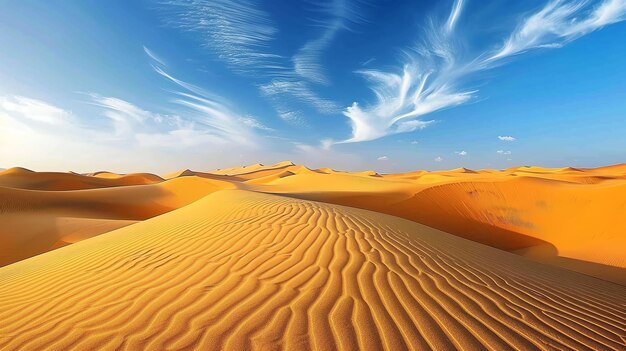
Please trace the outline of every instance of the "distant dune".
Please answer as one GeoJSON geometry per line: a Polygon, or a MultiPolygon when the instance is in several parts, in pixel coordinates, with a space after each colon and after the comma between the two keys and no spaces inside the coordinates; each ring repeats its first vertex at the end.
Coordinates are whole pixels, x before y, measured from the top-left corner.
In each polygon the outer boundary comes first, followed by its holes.
{"type": "Polygon", "coordinates": [[[88,174],[45,172],[14,168],[0,172],[0,350],[237,350],[256,349],[479,350],[626,350],[626,164],[593,169],[518,167],[501,170],[476,170],[418,171],[400,174],[380,174],[374,171],[344,172],[327,168],[312,169],[287,161],[267,166],[261,164],[203,172],[186,169],[160,177],[149,173],[121,174],[103,171],[88,174]]]}
{"type": "Polygon", "coordinates": [[[257,349],[319,350],[488,349],[497,350],[562,349],[623,350],[626,325],[626,288],[562,269],[543,265],[406,220],[369,211],[278,196],[236,190],[219,191],[179,210],[14,264],[0,269],[0,350],[76,349],[89,350],[234,350],[257,349]]]}
{"type": "Polygon", "coordinates": [[[98,172],[87,175],[83,175],[70,172],[66,173],[52,172],[34,172],[30,170],[18,167],[5,170],[0,172],[0,186],[5,187],[34,190],[77,190],[136,185],[140,185],[158,183],[164,179],[156,175],[144,173],[120,175],[108,172],[98,172]]]}

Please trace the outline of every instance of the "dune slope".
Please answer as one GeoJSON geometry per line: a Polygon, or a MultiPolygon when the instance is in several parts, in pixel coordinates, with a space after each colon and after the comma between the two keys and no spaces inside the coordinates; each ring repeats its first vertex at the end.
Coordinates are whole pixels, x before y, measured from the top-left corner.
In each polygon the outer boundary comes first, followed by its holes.
{"type": "Polygon", "coordinates": [[[624,350],[626,333],[626,287],[538,263],[399,218],[353,208],[239,190],[225,190],[214,193],[190,205],[155,218],[0,268],[0,350],[115,350],[321,349],[453,350],[457,349],[530,350],[535,349],[624,350]]]}
{"type": "Polygon", "coordinates": [[[251,190],[284,194],[300,198],[366,209],[401,217],[503,250],[517,253],[541,262],[559,266],[626,285],[626,234],[626,185],[620,173],[610,174],[606,171],[574,171],[567,169],[550,170],[526,167],[524,172],[515,169],[504,172],[485,174],[464,169],[424,174],[383,177],[365,177],[352,174],[305,174],[273,179],[251,190]],[[605,177],[600,181],[593,177],[605,177]]]}
{"type": "Polygon", "coordinates": [[[195,177],[186,177],[155,184],[69,191],[44,191],[17,189],[0,187],[0,267],[44,252],[159,215],[186,205],[214,191],[234,187],[229,183],[195,177]]]}

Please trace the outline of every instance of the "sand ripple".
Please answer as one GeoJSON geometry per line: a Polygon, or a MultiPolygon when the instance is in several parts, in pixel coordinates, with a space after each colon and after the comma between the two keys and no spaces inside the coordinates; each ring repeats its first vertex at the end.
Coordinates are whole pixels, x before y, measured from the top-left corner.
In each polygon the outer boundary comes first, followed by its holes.
{"type": "Polygon", "coordinates": [[[392,350],[482,350],[626,350],[626,287],[553,267],[531,262],[518,256],[466,240],[403,219],[359,209],[238,190],[224,190],[173,212],[29,259],[0,268],[0,350],[244,350],[248,349],[329,350],[339,349],[392,350]]]}

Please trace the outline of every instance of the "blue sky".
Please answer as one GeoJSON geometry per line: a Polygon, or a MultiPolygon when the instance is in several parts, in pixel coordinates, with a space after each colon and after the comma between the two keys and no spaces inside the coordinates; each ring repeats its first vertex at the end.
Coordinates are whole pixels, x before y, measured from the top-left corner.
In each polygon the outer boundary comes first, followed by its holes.
{"type": "Polygon", "coordinates": [[[271,163],[287,159],[314,167],[326,166],[349,170],[373,169],[384,172],[462,167],[475,168],[502,168],[518,165],[567,166],[595,166],[626,161],[626,22],[626,0],[430,1],[378,1],[356,0],[299,1],[224,0],[102,1],[90,0],[54,2],[27,0],[3,0],[0,15],[0,167],[23,166],[39,170],[168,171],[183,168],[208,169],[260,162],[271,163]]]}

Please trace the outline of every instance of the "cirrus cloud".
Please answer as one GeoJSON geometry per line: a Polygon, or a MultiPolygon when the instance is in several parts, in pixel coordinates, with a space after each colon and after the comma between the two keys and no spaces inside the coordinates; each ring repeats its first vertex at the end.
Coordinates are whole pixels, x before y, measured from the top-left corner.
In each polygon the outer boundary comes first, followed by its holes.
{"type": "Polygon", "coordinates": [[[454,0],[446,22],[436,18],[429,19],[418,45],[403,51],[405,59],[401,66],[394,71],[387,71],[370,69],[355,71],[368,81],[376,97],[375,103],[364,107],[355,102],[344,110],[344,114],[350,121],[352,129],[351,137],[341,142],[347,143],[367,141],[398,133],[415,131],[406,123],[417,123],[423,116],[466,103],[472,99],[477,91],[463,88],[463,84],[479,72],[489,70],[506,63],[506,59],[533,49],[544,48],[558,48],[582,36],[606,26],[626,19],[626,0],[604,0],[598,1],[576,0],[550,0],[539,10],[521,19],[520,23],[507,37],[502,44],[495,45],[469,56],[461,33],[456,28],[464,9],[464,0],[454,0]]]}

